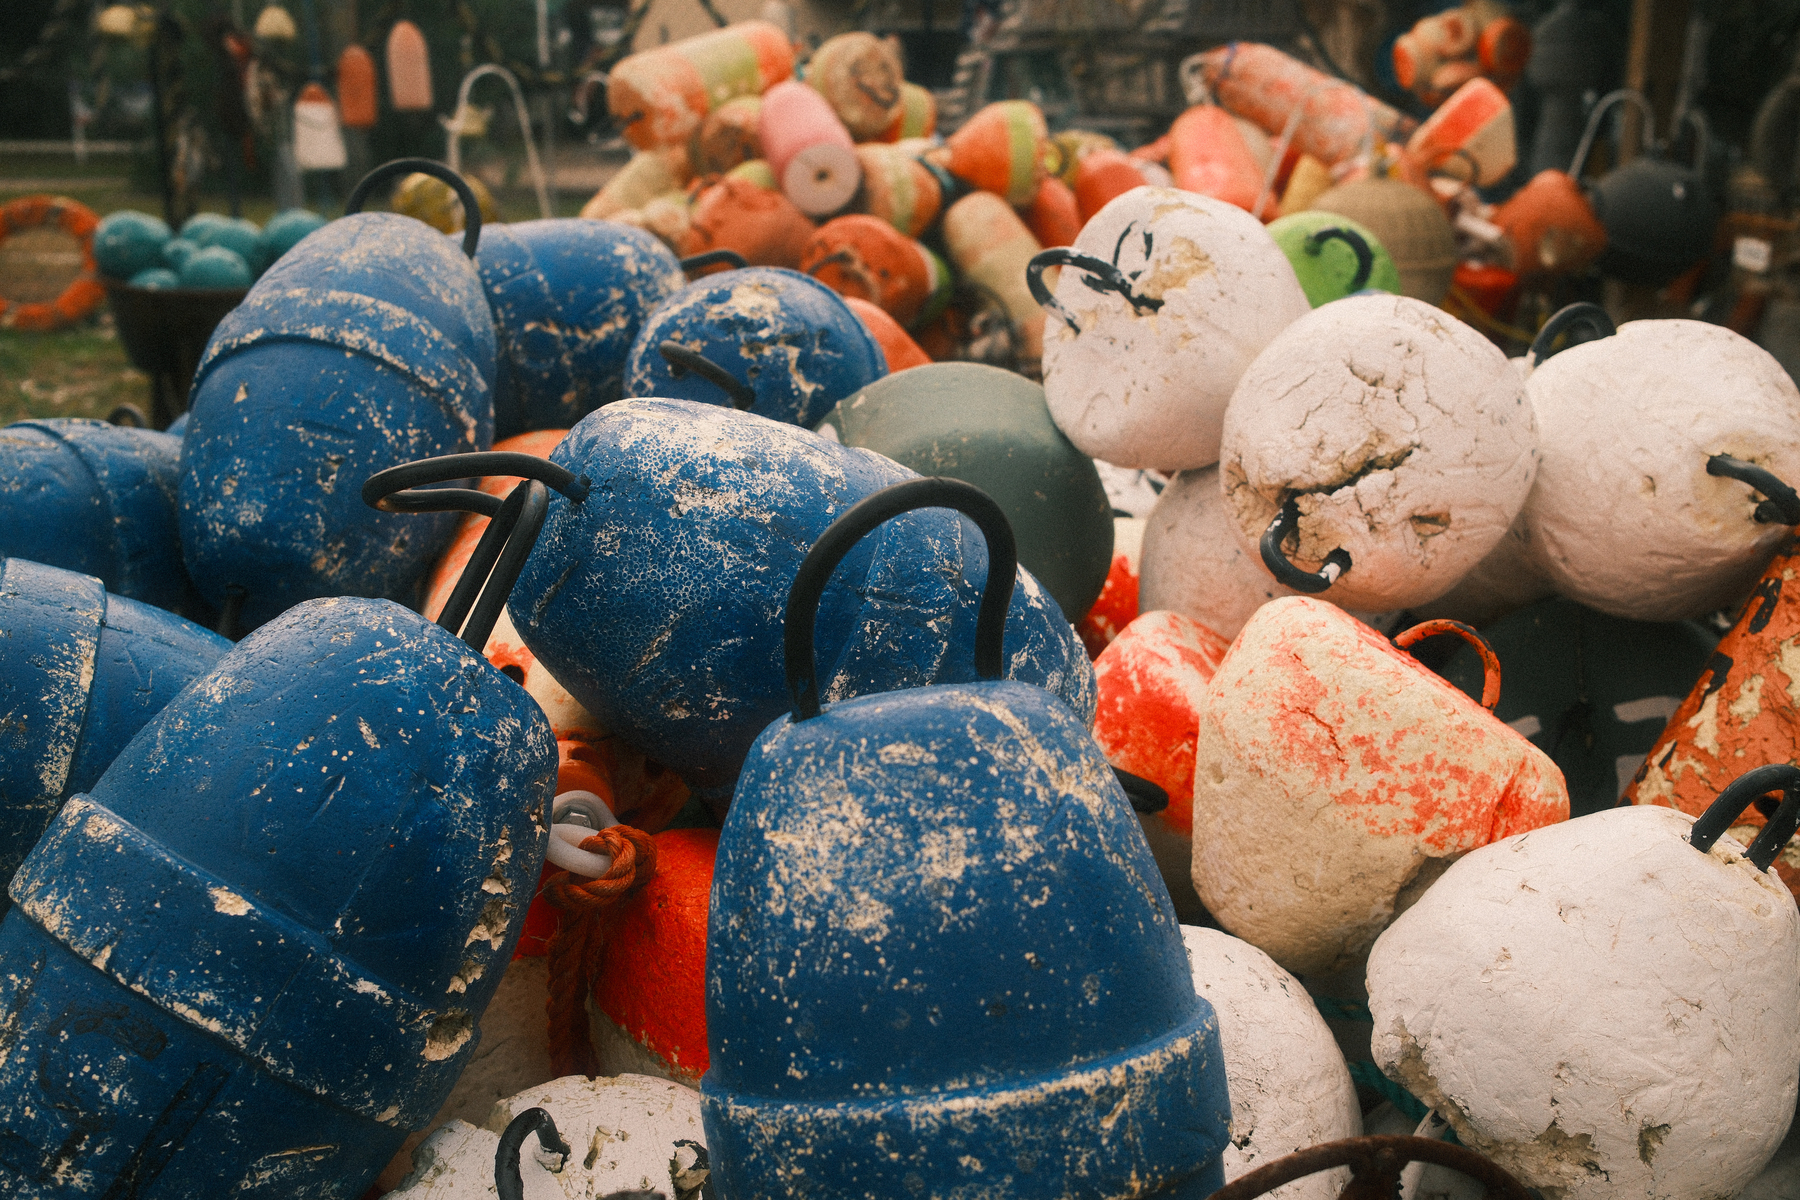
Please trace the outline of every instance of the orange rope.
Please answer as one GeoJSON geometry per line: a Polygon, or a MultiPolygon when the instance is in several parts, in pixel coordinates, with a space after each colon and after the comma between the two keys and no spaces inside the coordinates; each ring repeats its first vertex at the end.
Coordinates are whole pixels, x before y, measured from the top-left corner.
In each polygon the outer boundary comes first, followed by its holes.
{"type": "Polygon", "coordinates": [[[612,857],[612,866],[597,880],[575,876],[565,870],[554,875],[544,885],[543,894],[563,915],[547,949],[549,972],[547,1010],[550,1060],[557,1076],[596,1074],[598,1066],[589,1036],[586,1000],[610,926],[601,917],[655,876],[657,847],[650,835],[632,826],[614,825],[583,840],[581,850],[612,857]]]}

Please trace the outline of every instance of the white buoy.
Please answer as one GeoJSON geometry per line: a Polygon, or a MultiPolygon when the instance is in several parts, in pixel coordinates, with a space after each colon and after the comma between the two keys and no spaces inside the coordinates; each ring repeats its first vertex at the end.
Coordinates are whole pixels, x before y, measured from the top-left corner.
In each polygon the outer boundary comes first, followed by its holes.
{"type": "Polygon", "coordinates": [[[1367,978],[1374,1024],[1373,1056],[1386,1074],[1451,1120],[1461,1142],[1489,1156],[1526,1184],[1567,1200],[1680,1200],[1735,1196],[1762,1170],[1781,1142],[1794,1113],[1800,1068],[1800,912],[1779,879],[1746,860],[1744,846],[1724,835],[1704,853],[1688,841],[1693,819],[1669,807],[1620,807],[1501,840],[1463,857],[1382,935],[1370,955],[1367,978]]]}
{"type": "Polygon", "coordinates": [[[1254,552],[1247,552],[1239,542],[1219,481],[1217,466],[1179,472],[1165,487],[1147,519],[1141,554],[1140,606],[1146,611],[1165,609],[1181,613],[1229,638],[1235,637],[1256,610],[1272,599],[1297,594],[1277,582],[1254,552]]]}
{"type": "Polygon", "coordinates": [[[1225,417],[1221,473],[1240,546],[1261,556],[1266,534],[1296,566],[1293,580],[1271,563],[1276,580],[1350,608],[1384,611],[1422,604],[1443,595],[1491,551],[1522,508],[1536,471],[1538,436],[1522,386],[1500,351],[1476,331],[1436,307],[1403,296],[1352,296],[1314,310],[1276,337],[1242,376],[1225,417]],[[1317,586],[1296,581],[1314,572],[1321,576],[1317,586]]]}
{"type": "MultiPolygon", "coordinates": [[[[1333,1035],[1301,983],[1254,946],[1216,930],[1183,925],[1182,930],[1196,992],[1211,1003],[1218,1020],[1231,1107],[1231,1138],[1222,1156],[1227,1183],[1289,1153],[1323,1142],[1362,1135],[1363,1127],[1355,1088],[1333,1035]]],[[[1350,1176],[1347,1168],[1314,1174],[1268,1194],[1280,1200],[1335,1200],[1350,1176]]]]}
{"type": "Polygon", "coordinates": [[[1057,277],[1045,333],[1043,369],[1046,399],[1055,422],[1082,452],[1113,464],[1168,472],[1204,467],[1218,460],[1224,408],[1245,368],[1278,332],[1310,310],[1287,258],[1254,217],[1234,205],[1178,189],[1142,187],[1112,199],[1085,225],[1071,250],[1094,265],[1071,261],[1057,277]]]}

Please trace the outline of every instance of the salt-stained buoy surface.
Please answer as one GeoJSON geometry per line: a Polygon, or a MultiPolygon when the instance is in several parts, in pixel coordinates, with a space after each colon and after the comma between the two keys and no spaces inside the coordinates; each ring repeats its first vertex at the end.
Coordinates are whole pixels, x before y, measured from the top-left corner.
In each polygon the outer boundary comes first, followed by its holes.
{"type": "Polygon", "coordinates": [[[1568,796],[1561,774],[1545,754],[1370,628],[1332,605],[1303,596],[1265,604],[1246,625],[1218,667],[1200,709],[1194,768],[1193,878],[1200,900],[1226,930],[1258,946],[1286,969],[1305,975],[1342,971],[1364,953],[1388,922],[1456,858],[1501,836],[1568,819],[1568,796]]]}
{"type": "Polygon", "coordinates": [[[1771,472],[1791,487],[1800,485],[1800,391],[1775,358],[1747,339],[1719,326],[1688,320],[1627,322],[1615,335],[1572,347],[1539,364],[1526,386],[1542,439],[1539,478],[1523,511],[1525,539],[1533,563],[1562,595],[1616,616],[1655,622],[1689,618],[1732,604],[1746,594],[1794,520],[1757,521],[1755,511],[1767,495],[1736,479],[1707,474],[1708,459],[1721,453],[1771,472]]]}
{"type": "Polygon", "coordinates": [[[1729,834],[1703,854],[1687,841],[1693,819],[1673,809],[1639,806],[1612,809],[1498,841],[1456,862],[1376,943],[1367,966],[1375,1059],[1385,1073],[1450,1119],[1460,1139],[1544,1193],[1565,1200],[1627,1196],[1669,1200],[1735,1196],[1762,1170],[1782,1140],[1794,1112],[1800,1065],[1800,911],[1774,874],[1757,870],[1729,834]]]}
{"type": "Polygon", "coordinates": [[[572,1152],[561,1162],[534,1136],[526,1136],[518,1161],[524,1200],[578,1200],[645,1193],[674,1198],[700,1197],[709,1169],[697,1092],[670,1081],[629,1074],[607,1077],[566,1076],[498,1102],[481,1128],[454,1119],[424,1141],[414,1155],[414,1170],[389,1200],[484,1200],[495,1195],[495,1158],[502,1133],[514,1118],[536,1106],[547,1111],[572,1152]]]}
{"type": "Polygon", "coordinates": [[[1141,187],[1117,197],[1095,214],[1075,241],[1074,250],[1111,264],[1125,289],[1092,287],[1101,277],[1078,266],[1064,266],[1052,294],[1074,323],[1051,316],[1045,325],[1043,362],[1046,396],[1053,418],[1081,452],[1119,466],[1172,471],[1206,466],[1218,460],[1223,413],[1240,376],[1275,335],[1310,309],[1288,260],[1254,217],[1229,203],[1171,188],[1141,187]]]}
{"type": "MultiPolygon", "coordinates": [[[[1252,945],[1217,930],[1186,926],[1181,927],[1196,991],[1212,1005],[1218,1019],[1232,1112],[1231,1139],[1222,1156],[1228,1181],[1304,1147],[1363,1134],[1361,1114],[1355,1089],[1333,1035],[1300,982],[1252,945]]],[[[1335,1200],[1350,1174],[1342,1169],[1310,1176],[1269,1193],[1278,1200],[1335,1200]]]]}
{"type": "Polygon", "coordinates": [[[1220,486],[1217,466],[1178,473],[1163,490],[1147,520],[1141,555],[1141,604],[1145,611],[1164,609],[1178,612],[1228,637],[1234,637],[1257,609],[1274,598],[1297,594],[1274,580],[1253,548],[1247,551],[1236,535],[1227,502],[1220,486]]]}
{"type": "Polygon", "coordinates": [[[1323,595],[1345,607],[1381,611],[1424,603],[1446,592],[1490,552],[1523,506],[1536,471],[1538,435],[1521,384],[1499,350],[1476,331],[1436,307],[1405,297],[1370,294],[1326,304],[1282,331],[1245,371],[1226,413],[1220,467],[1239,542],[1248,554],[1257,555],[1265,530],[1291,500],[1297,507],[1297,530],[1285,538],[1286,553],[1305,571],[1318,571],[1332,551],[1347,551],[1352,563],[1323,595]]]}

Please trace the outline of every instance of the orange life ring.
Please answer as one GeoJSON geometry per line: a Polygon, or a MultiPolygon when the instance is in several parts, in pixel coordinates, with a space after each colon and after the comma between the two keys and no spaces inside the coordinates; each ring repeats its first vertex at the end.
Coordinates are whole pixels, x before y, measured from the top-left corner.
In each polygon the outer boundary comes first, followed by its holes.
{"type": "Polygon", "coordinates": [[[97,279],[98,274],[93,252],[93,239],[99,220],[93,210],[70,198],[35,194],[15,200],[0,207],[0,242],[17,231],[53,224],[81,242],[85,270],[52,302],[20,303],[0,296],[0,326],[36,332],[57,329],[91,315],[105,298],[105,291],[97,279]]]}

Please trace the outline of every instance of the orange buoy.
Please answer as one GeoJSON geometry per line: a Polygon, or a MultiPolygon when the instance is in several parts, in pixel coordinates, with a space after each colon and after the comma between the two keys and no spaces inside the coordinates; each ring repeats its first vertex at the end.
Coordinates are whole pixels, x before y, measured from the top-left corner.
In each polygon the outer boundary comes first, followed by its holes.
{"type": "Polygon", "coordinates": [[[692,255],[720,249],[736,250],[752,265],[797,268],[815,227],[781,192],[770,190],[740,175],[728,175],[699,194],[690,213],[687,234],[679,253],[692,255]]]}
{"type": "Polygon", "coordinates": [[[878,138],[903,118],[903,71],[894,45],[870,33],[858,31],[832,36],[817,48],[807,66],[805,82],[822,94],[855,141],[862,142],[878,138]]]}
{"type": "Polygon", "coordinates": [[[793,74],[793,48],[783,31],[767,21],[749,20],[626,57],[613,68],[608,79],[608,108],[627,140],[640,149],[686,142],[711,110],[738,96],[760,94],[793,74]]]}
{"type": "Polygon", "coordinates": [[[1014,207],[1027,207],[1037,194],[1038,183],[1046,172],[1049,141],[1045,118],[1037,106],[1027,101],[1012,100],[992,103],[981,109],[950,135],[942,153],[944,167],[957,177],[978,188],[1002,197],[1014,207]]]}
{"type": "Polygon", "coordinates": [[[1405,155],[1423,171],[1441,169],[1475,186],[1492,185],[1511,170],[1518,157],[1512,106],[1503,92],[1488,79],[1477,77],[1460,86],[1414,133],[1406,145],[1405,155]]]}
{"type": "Polygon", "coordinates": [[[1606,247],[1608,238],[1588,199],[1575,179],[1563,171],[1548,169],[1540,172],[1496,209],[1492,220],[1505,232],[1514,249],[1515,266],[1521,275],[1576,273],[1583,270],[1597,260],[1606,247]]]}
{"type": "Polygon", "coordinates": [[[586,731],[574,731],[558,738],[558,791],[583,790],[594,792],[620,821],[654,834],[665,828],[688,802],[689,790],[678,773],[650,760],[612,735],[586,731]]]}
{"type": "Polygon", "coordinates": [[[1083,158],[1091,154],[1103,151],[1120,151],[1118,144],[1109,136],[1082,129],[1072,129],[1054,133],[1050,138],[1058,164],[1057,175],[1073,189],[1076,184],[1078,167],[1083,158]]]}
{"type": "Polygon", "coordinates": [[[61,328],[91,315],[105,299],[105,291],[97,279],[98,271],[93,252],[94,233],[100,221],[93,211],[71,198],[35,194],[14,200],[0,207],[0,243],[15,232],[52,225],[80,241],[83,264],[82,272],[52,301],[14,302],[0,295],[0,327],[40,332],[61,328]]]}
{"type": "Polygon", "coordinates": [[[1170,155],[1172,143],[1170,136],[1166,133],[1151,142],[1130,151],[1129,155],[1134,161],[1166,164],[1170,155]]]}
{"type": "Polygon", "coordinates": [[[1477,42],[1478,57],[1484,71],[1503,89],[1509,88],[1523,73],[1531,54],[1532,37],[1530,28],[1516,18],[1504,16],[1489,21],[1482,29],[1477,42]]]}
{"type": "Polygon", "coordinates": [[[585,204],[579,215],[592,219],[607,219],[624,210],[640,210],[655,197],[683,188],[689,182],[687,153],[674,148],[637,151],[618,172],[585,204]]]}
{"type": "Polygon", "coordinates": [[[1140,559],[1142,542],[1147,523],[1146,519],[1135,517],[1114,517],[1113,559],[1100,594],[1089,611],[1075,627],[1091,659],[1097,658],[1139,614],[1140,598],[1140,559]]]}
{"type": "Polygon", "coordinates": [[[939,287],[938,271],[924,247],[878,218],[861,213],[836,218],[819,227],[801,254],[800,269],[844,296],[854,296],[878,305],[903,326],[913,324],[939,287]]]}
{"type": "Polygon", "coordinates": [[[1047,174],[1040,182],[1038,191],[1027,214],[1027,224],[1042,247],[1071,246],[1078,235],[1084,222],[1075,194],[1058,176],[1047,174]]]}
{"type": "MultiPolygon", "coordinates": [[[[1759,766],[1800,762],[1800,618],[1800,538],[1791,533],[1779,547],[1735,625],[1718,644],[1709,664],[1666,726],[1624,793],[1622,803],[1663,805],[1699,817],[1732,779],[1759,766]]],[[[1776,805],[1761,799],[1739,817],[1730,835],[1748,845],[1776,805]]],[[[1800,844],[1789,841],[1772,864],[1784,883],[1800,898],[1800,844]]],[[[1652,710],[1634,718],[1620,712],[1621,720],[1656,715],[1652,710]]]]}
{"type": "Polygon", "coordinates": [[[1080,218],[1083,224],[1114,198],[1146,183],[1133,159],[1115,149],[1096,149],[1079,156],[1075,168],[1073,187],[1080,218]]]}
{"type": "Polygon", "coordinates": [[[819,218],[839,211],[851,201],[861,183],[861,163],[848,130],[819,91],[792,81],[773,86],[764,96],[759,130],[765,155],[785,195],[805,214],[819,218]]]}
{"type": "MultiPolygon", "coordinates": [[[[1233,118],[1217,105],[1197,105],[1183,112],[1171,126],[1169,168],[1179,188],[1215,198],[1249,211],[1256,204],[1264,177],[1233,118]]],[[[1265,202],[1264,218],[1274,216],[1272,206],[1265,202]]]]}
{"type": "Polygon", "coordinates": [[[368,50],[361,45],[351,44],[344,49],[337,63],[337,82],[340,121],[344,128],[363,129],[372,127],[377,121],[377,90],[375,62],[368,50]]]}
{"type": "Polygon", "coordinates": [[[884,309],[860,297],[845,295],[845,302],[861,321],[882,348],[890,374],[917,366],[926,365],[933,361],[903,328],[884,309]]]}
{"type": "Polygon", "coordinates": [[[720,833],[712,829],[680,829],[656,834],[656,876],[620,904],[611,917],[611,932],[593,981],[589,1011],[591,1041],[603,1072],[652,1074],[696,1087],[709,1062],[705,1015],[705,962],[709,898],[720,833]]]}
{"type": "Polygon", "coordinates": [[[857,205],[862,212],[885,221],[908,237],[918,237],[928,229],[939,213],[942,201],[942,189],[937,177],[913,156],[893,146],[882,143],[868,143],[856,147],[862,173],[862,186],[857,205]]]}
{"type": "Polygon", "coordinates": [[[943,219],[943,236],[958,274],[997,297],[1017,332],[1019,353],[1026,357],[1042,357],[1044,313],[1026,286],[1026,265],[1043,248],[1013,208],[997,194],[985,190],[971,193],[950,206],[943,219]]]}
{"type": "Polygon", "coordinates": [[[1458,264],[1452,276],[1452,285],[1488,315],[1497,317],[1513,299],[1517,291],[1519,279],[1518,273],[1499,265],[1466,261],[1458,264]]]}
{"type": "Polygon", "coordinates": [[[429,111],[433,106],[433,93],[428,49],[422,31],[410,21],[400,20],[393,25],[386,42],[385,55],[391,105],[396,111],[429,111]]]}
{"type": "Polygon", "coordinates": [[[937,121],[937,106],[935,96],[929,89],[909,81],[903,81],[901,88],[901,108],[877,140],[889,143],[912,138],[928,138],[935,132],[937,121]]]}
{"type": "Polygon", "coordinates": [[[1401,141],[1413,129],[1414,121],[1349,83],[1322,73],[1272,46],[1241,41],[1199,55],[1203,82],[1223,107],[1250,120],[1275,135],[1281,132],[1298,109],[1292,144],[1331,167],[1353,158],[1370,138],[1401,141]]]}
{"type": "Polygon", "coordinates": [[[745,162],[761,158],[762,150],[759,129],[762,104],[760,96],[738,96],[726,102],[706,115],[694,135],[688,156],[696,172],[703,175],[723,174],[745,162]]]}

